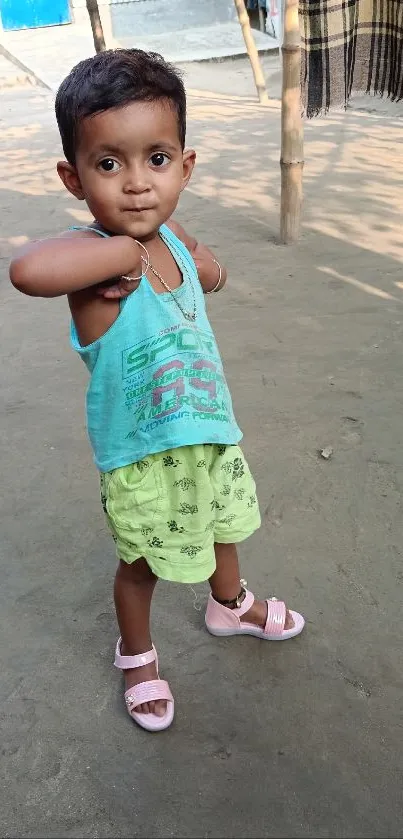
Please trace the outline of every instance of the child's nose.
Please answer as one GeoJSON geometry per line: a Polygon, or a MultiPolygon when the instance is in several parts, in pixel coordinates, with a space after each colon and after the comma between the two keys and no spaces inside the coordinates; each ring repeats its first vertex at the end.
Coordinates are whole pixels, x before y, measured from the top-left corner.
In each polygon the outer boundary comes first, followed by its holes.
{"type": "Polygon", "coordinates": [[[147,169],[142,166],[136,165],[129,169],[124,186],[124,192],[129,193],[141,193],[149,189],[149,185],[147,175],[147,169]]]}

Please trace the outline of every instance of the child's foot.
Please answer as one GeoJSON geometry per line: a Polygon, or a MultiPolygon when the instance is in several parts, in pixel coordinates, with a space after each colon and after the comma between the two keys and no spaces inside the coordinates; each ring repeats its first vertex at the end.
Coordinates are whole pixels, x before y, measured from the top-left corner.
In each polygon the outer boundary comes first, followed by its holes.
{"type": "MultiPolygon", "coordinates": [[[[125,682],[125,691],[140,683],[154,680],[158,678],[156,663],[154,662],[132,669],[127,669],[123,671],[125,682]]],[[[158,700],[152,701],[136,706],[135,711],[143,714],[153,713],[159,717],[163,717],[167,709],[167,700],[158,700]]],[[[122,643],[122,656],[126,654],[122,643]]]]}
{"type": "MultiPolygon", "coordinates": [[[[255,600],[252,606],[245,614],[240,617],[241,622],[252,623],[264,629],[267,620],[268,608],[267,601],[255,600]]],[[[295,624],[290,612],[287,608],[284,628],[285,630],[293,628],[295,624]]]]}
{"type": "Polygon", "coordinates": [[[211,592],[208,600],[205,618],[206,627],[212,635],[219,636],[250,635],[270,641],[281,640],[286,640],[300,634],[304,627],[305,621],[302,615],[293,610],[288,610],[284,602],[274,597],[264,601],[254,599],[254,594],[245,588],[243,597],[227,605],[215,599],[211,592]]]}

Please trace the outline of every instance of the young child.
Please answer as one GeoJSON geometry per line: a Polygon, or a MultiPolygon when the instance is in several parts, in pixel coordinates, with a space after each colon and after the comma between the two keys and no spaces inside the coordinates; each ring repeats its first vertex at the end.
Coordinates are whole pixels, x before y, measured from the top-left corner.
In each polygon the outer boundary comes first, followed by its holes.
{"type": "Polygon", "coordinates": [[[211,588],[205,619],[208,632],[218,636],[248,634],[262,639],[283,640],[301,633],[305,620],[275,598],[259,601],[241,583],[236,546],[261,525],[254,481],[238,444],[242,436],[235,419],[217,345],[206,314],[204,295],[223,289],[227,274],[212,252],[171,219],[181,194],[191,176],[197,154],[185,148],[186,100],[184,86],[176,71],[157,55],[134,49],[103,52],[78,64],[63,82],[56,97],[56,113],[66,160],[56,166],[63,184],[79,200],[84,200],[95,220],[91,226],[65,231],[59,237],[30,243],[19,250],[10,267],[11,283],[24,294],[46,297],[68,296],[72,316],[71,343],[88,367],[87,416],[88,432],[101,478],[101,500],[116,544],[118,563],[114,589],[116,612],[121,635],[117,643],[115,665],[125,673],[125,702],[131,718],[150,732],[168,728],[174,717],[174,701],[167,682],[159,678],[157,653],[151,641],[149,619],[151,601],[157,578],[191,584],[209,580],[211,588]]]}

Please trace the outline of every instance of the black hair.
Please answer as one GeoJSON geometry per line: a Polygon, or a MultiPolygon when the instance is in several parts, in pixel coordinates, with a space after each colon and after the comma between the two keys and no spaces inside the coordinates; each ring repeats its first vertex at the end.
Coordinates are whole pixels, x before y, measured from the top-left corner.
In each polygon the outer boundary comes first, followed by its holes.
{"type": "Polygon", "coordinates": [[[141,101],[155,102],[161,100],[167,100],[176,111],[180,141],[183,149],[185,144],[186,124],[186,95],[184,85],[178,71],[158,54],[133,48],[127,49],[106,50],[78,63],[60,85],[57,93],[55,105],[56,116],[66,159],[74,165],[78,136],[79,122],[86,117],[110,109],[122,107],[132,102],[141,101]]]}

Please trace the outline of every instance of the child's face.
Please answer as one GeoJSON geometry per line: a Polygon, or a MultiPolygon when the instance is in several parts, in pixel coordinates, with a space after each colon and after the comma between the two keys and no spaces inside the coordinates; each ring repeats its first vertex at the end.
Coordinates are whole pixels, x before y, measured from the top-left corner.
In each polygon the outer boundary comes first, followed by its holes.
{"type": "Polygon", "coordinates": [[[195,153],[191,150],[182,151],[178,130],[177,115],[168,102],[159,101],[154,103],[136,102],[115,110],[110,110],[84,119],[80,125],[75,167],[65,162],[58,164],[58,172],[65,185],[77,198],[85,200],[95,219],[106,229],[117,234],[125,234],[137,239],[146,240],[153,237],[161,226],[174,212],[181,192],[190,178],[195,162],[195,153]]]}

